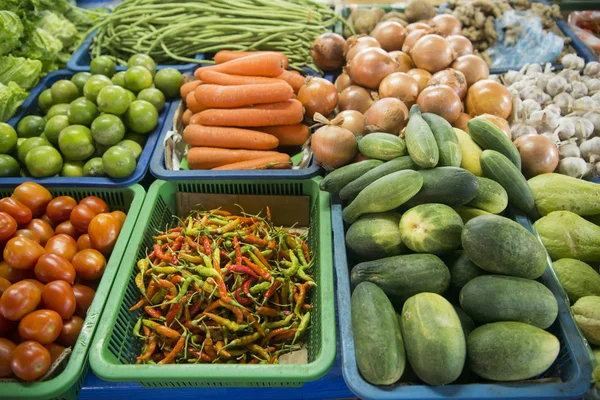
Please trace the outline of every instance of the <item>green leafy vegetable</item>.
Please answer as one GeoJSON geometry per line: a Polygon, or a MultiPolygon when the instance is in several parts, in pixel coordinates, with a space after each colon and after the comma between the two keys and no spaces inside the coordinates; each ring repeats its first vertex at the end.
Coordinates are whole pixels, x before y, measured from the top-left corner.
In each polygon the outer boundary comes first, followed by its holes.
{"type": "Polygon", "coordinates": [[[43,66],[41,61],[37,60],[32,60],[21,57],[5,56],[0,57],[0,83],[6,85],[11,81],[16,83],[22,88],[28,90],[34,87],[39,80],[43,66]]]}
{"type": "Polygon", "coordinates": [[[9,85],[0,84],[0,122],[6,122],[12,116],[27,97],[28,93],[14,82],[9,82],[9,85]]]}
{"type": "Polygon", "coordinates": [[[44,15],[39,24],[40,28],[46,31],[55,38],[61,41],[64,49],[69,48],[78,40],[78,34],[77,27],[67,19],[52,12],[45,12],[44,15]]]}
{"type": "Polygon", "coordinates": [[[24,31],[23,25],[19,17],[13,11],[2,10],[0,13],[0,55],[8,54],[17,48],[20,42],[20,39],[24,31]]]}

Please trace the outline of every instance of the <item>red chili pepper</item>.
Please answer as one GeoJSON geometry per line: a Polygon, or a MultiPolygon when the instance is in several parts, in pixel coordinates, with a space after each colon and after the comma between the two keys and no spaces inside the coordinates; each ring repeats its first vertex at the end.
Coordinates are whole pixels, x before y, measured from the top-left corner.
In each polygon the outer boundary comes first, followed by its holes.
{"type": "Polygon", "coordinates": [[[257,314],[263,315],[271,317],[275,317],[278,315],[277,314],[276,310],[273,309],[268,307],[262,306],[264,307],[259,307],[256,311],[257,314]]]}
{"type": "Polygon", "coordinates": [[[250,268],[257,274],[264,279],[270,281],[271,279],[271,274],[267,271],[257,265],[253,263],[246,257],[242,257],[244,264],[250,268]]]}
{"type": "Polygon", "coordinates": [[[177,290],[175,285],[171,282],[167,280],[163,279],[158,279],[157,281],[160,286],[164,288],[168,289],[170,295],[174,297],[178,296],[177,295],[177,290]]]}
{"type": "Polygon", "coordinates": [[[172,228],[167,231],[169,232],[180,232],[184,229],[181,227],[174,227],[176,228],[172,228]]]}
{"type": "Polygon", "coordinates": [[[214,310],[219,307],[220,307],[220,303],[219,300],[216,300],[210,304],[204,311],[203,309],[203,313],[210,312],[214,310]]]}
{"type": "Polygon", "coordinates": [[[152,251],[148,256],[148,257],[151,261],[155,260],[157,256],[156,255],[155,251],[152,251]]]}
{"type": "Polygon", "coordinates": [[[248,306],[253,303],[252,299],[248,298],[243,298],[240,296],[241,288],[238,288],[235,293],[235,298],[238,302],[239,303],[244,306],[248,306]]]}
{"type": "Polygon", "coordinates": [[[212,278],[216,281],[220,296],[223,301],[229,302],[231,299],[229,296],[225,283],[222,277],[219,275],[212,278]]]}
{"type": "Polygon", "coordinates": [[[213,209],[215,210],[210,210],[209,212],[216,215],[223,216],[230,216],[233,214],[229,212],[224,210],[218,209],[213,209]]]}
{"type": "Polygon", "coordinates": [[[268,299],[272,296],[281,285],[281,281],[278,280],[277,279],[267,291],[265,294],[265,298],[268,299]]]}
{"type": "Polygon", "coordinates": [[[171,249],[173,252],[178,251],[180,250],[183,243],[184,239],[183,237],[178,237],[174,242],[174,243],[171,247],[171,249]]]}
{"type": "Polygon", "coordinates": [[[195,349],[192,347],[188,347],[187,351],[192,355],[197,358],[199,358],[203,361],[207,362],[211,362],[212,361],[210,357],[205,353],[195,349]]]}
{"type": "Polygon", "coordinates": [[[228,253],[221,249],[220,250],[220,257],[224,259],[228,259],[229,255],[228,253]]]}
{"type": "Polygon", "coordinates": [[[272,338],[284,332],[285,332],[286,328],[284,327],[280,328],[278,328],[270,331],[262,340],[260,344],[262,346],[263,346],[272,338]]]}
{"type": "Polygon", "coordinates": [[[251,268],[240,265],[233,265],[229,267],[228,266],[228,270],[235,272],[246,274],[254,278],[258,279],[259,277],[251,268]]]}
{"type": "Polygon", "coordinates": [[[238,307],[225,302],[221,300],[219,302],[221,306],[233,312],[233,313],[236,317],[236,321],[239,325],[243,320],[243,316],[242,309],[238,307]]]}
{"type": "Polygon", "coordinates": [[[153,248],[156,255],[158,259],[165,261],[170,261],[171,257],[163,252],[163,251],[160,245],[156,244],[155,244],[153,248]]]}
{"type": "Polygon", "coordinates": [[[145,299],[143,297],[139,302],[134,305],[128,310],[133,311],[134,311],[142,307],[145,303],[145,299]]]}
{"type": "Polygon", "coordinates": [[[169,311],[166,316],[166,321],[167,325],[170,325],[171,323],[180,311],[187,300],[187,295],[184,295],[180,302],[179,303],[171,304],[169,311]]]}
{"type": "Polygon", "coordinates": [[[267,246],[268,242],[266,240],[262,239],[250,234],[243,236],[244,243],[253,244],[260,246],[267,246]]]}
{"type": "Polygon", "coordinates": [[[165,364],[172,363],[176,357],[182,349],[185,343],[185,336],[181,336],[172,350],[165,358],[158,363],[159,364],[165,364]]]}
{"type": "Polygon", "coordinates": [[[210,245],[210,241],[207,236],[202,236],[202,238],[204,249],[205,255],[210,256],[212,252],[210,245]]]}
{"type": "Polygon", "coordinates": [[[184,279],[183,276],[179,275],[175,275],[171,280],[171,283],[175,284],[180,283],[185,281],[185,277],[184,279]]]}
{"type": "Polygon", "coordinates": [[[242,255],[238,239],[239,238],[235,237],[233,239],[233,243],[235,250],[236,255],[236,259],[235,261],[237,265],[241,265],[242,263],[242,255]]]}
{"type": "Polygon", "coordinates": [[[198,253],[200,250],[200,245],[191,238],[192,237],[187,236],[186,239],[187,244],[191,247],[194,248],[198,253]]]}
{"type": "Polygon", "coordinates": [[[273,338],[273,342],[275,342],[292,339],[295,335],[296,331],[296,329],[289,329],[288,331],[281,333],[273,338]]]}
{"type": "Polygon", "coordinates": [[[152,308],[147,306],[145,308],[144,306],[144,311],[150,316],[157,319],[163,316],[160,310],[156,308],[152,308]]]}
{"type": "Polygon", "coordinates": [[[244,282],[242,286],[244,294],[247,296],[248,296],[249,289],[253,282],[254,282],[258,279],[253,277],[248,277],[244,282]]]}
{"type": "Polygon", "coordinates": [[[191,317],[194,317],[200,312],[203,305],[203,302],[201,301],[196,301],[189,310],[191,317]]]}
{"type": "Polygon", "coordinates": [[[279,259],[284,259],[288,261],[290,261],[291,260],[289,254],[285,251],[280,249],[279,252],[279,259]]]}
{"type": "Polygon", "coordinates": [[[306,241],[302,241],[301,244],[304,255],[306,262],[310,262],[310,253],[308,247],[305,242],[306,241]]]}

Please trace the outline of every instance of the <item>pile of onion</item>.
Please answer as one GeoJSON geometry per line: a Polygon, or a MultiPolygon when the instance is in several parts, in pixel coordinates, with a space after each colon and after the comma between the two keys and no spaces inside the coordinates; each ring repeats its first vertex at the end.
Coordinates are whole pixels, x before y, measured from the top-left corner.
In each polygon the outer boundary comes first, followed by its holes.
{"type": "Polygon", "coordinates": [[[456,59],[452,64],[452,68],[463,73],[466,79],[468,87],[481,80],[489,78],[489,69],[487,65],[484,60],[477,56],[473,55],[465,55],[456,59]]]}
{"type": "Polygon", "coordinates": [[[504,119],[508,119],[512,110],[512,100],[509,92],[507,88],[498,82],[490,80],[480,80],[468,89],[466,100],[466,105],[467,113],[474,117],[483,114],[490,114],[498,116],[504,119]]]}
{"type": "Polygon", "coordinates": [[[382,48],[378,41],[374,38],[370,36],[364,35],[356,35],[358,36],[353,36],[347,39],[344,54],[347,62],[351,61],[357,53],[364,49],[373,47],[376,48],[382,48]]]}
{"type": "Polygon", "coordinates": [[[419,93],[426,87],[428,83],[432,76],[432,74],[425,70],[423,69],[415,68],[408,71],[407,74],[412,77],[418,82],[419,86],[419,93]]]}
{"type": "Polygon", "coordinates": [[[409,53],[419,39],[424,36],[431,34],[431,29],[418,29],[409,33],[406,38],[402,47],[402,51],[406,53],[409,53]]]}
{"type": "Polygon", "coordinates": [[[461,35],[451,35],[446,38],[455,52],[457,57],[461,57],[461,56],[473,54],[473,45],[469,39],[461,35]]]}
{"type": "Polygon", "coordinates": [[[346,46],[346,40],[339,34],[328,32],[317,37],[313,43],[311,50],[311,55],[315,63],[315,65],[325,71],[334,71],[340,69],[345,63],[344,53],[346,46]]]}
{"type": "Polygon", "coordinates": [[[344,72],[338,76],[334,84],[338,92],[342,91],[353,84],[349,76],[344,72]]]}
{"type": "Polygon", "coordinates": [[[434,27],[437,33],[445,37],[453,35],[460,35],[462,32],[462,25],[460,21],[455,17],[449,14],[440,14],[432,18],[429,24],[434,27]]]}
{"type": "Polygon", "coordinates": [[[361,86],[372,89],[377,89],[384,77],[396,71],[397,65],[390,55],[384,50],[380,48],[371,47],[362,50],[356,54],[348,64],[346,70],[351,80],[361,86]]]}
{"type": "Polygon", "coordinates": [[[346,110],[341,112],[332,120],[332,124],[336,124],[341,127],[347,129],[356,135],[362,135],[365,130],[365,116],[361,113],[357,111],[353,110],[346,110]]]}
{"type": "Polygon", "coordinates": [[[385,21],[380,23],[379,23],[371,33],[371,36],[375,38],[380,44],[383,49],[387,51],[401,50],[406,36],[406,30],[403,25],[395,21],[385,21]]]}
{"type": "Polygon", "coordinates": [[[396,72],[389,75],[383,79],[379,87],[379,94],[380,98],[392,97],[400,99],[409,109],[415,103],[419,92],[419,85],[417,81],[408,74],[400,72],[396,72]]]}
{"type": "Polygon", "coordinates": [[[508,138],[508,139],[512,140],[511,130],[510,129],[510,125],[507,120],[498,116],[489,114],[483,114],[477,117],[480,118],[484,118],[498,127],[508,138]]]}
{"type": "Polygon", "coordinates": [[[434,73],[447,67],[451,64],[455,57],[454,51],[446,39],[438,35],[430,35],[432,34],[421,37],[412,48],[409,53],[412,58],[415,65],[419,68],[424,69],[431,73],[434,73]]]}
{"type": "Polygon", "coordinates": [[[355,110],[361,113],[365,113],[369,109],[373,103],[373,100],[370,93],[364,88],[360,86],[355,85],[351,85],[342,91],[339,96],[339,111],[351,110],[355,110]]]}
{"type": "Polygon", "coordinates": [[[414,64],[411,57],[407,54],[401,51],[393,51],[389,52],[389,56],[394,60],[397,65],[396,66],[395,72],[406,72],[414,68],[414,64]]]}
{"type": "Polygon", "coordinates": [[[520,137],[514,142],[521,156],[522,164],[522,171],[527,178],[546,173],[550,173],[554,171],[558,165],[559,161],[559,152],[557,146],[550,139],[543,135],[533,134],[529,134],[520,137]]]}
{"type": "Polygon", "coordinates": [[[428,112],[436,114],[442,117],[452,124],[459,118],[462,111],[462,103],[459,97],[451,87],[444,85],[426,87],[419,95],[417,99],[417,103],[423,113],[428,112]]]}
{"type": "Polygon", "coordinates": [[[340,126],[332,125],[321,115],[316,114],[314,119],[320,122],[327,121],[327,124],[318,129],[311,137],[311,148],[317,163],[325,169],[329,171],[340,167],[346,165],[352,161],[357,152],[357,141],[354,134],[349,130],[340,126]]]}
{"type": "Polygon", "coordinates": [[[428,82],[426,86],[434,86],[445,85],[450,87],[454,90],[461,100],[466,96],[467,90],[467,82],[464,75],[459,71],[449,68],[448,68],[434,74],[428,82]]]}
{"type": "Polygon", "coordinates": [[[366,125],[365,129],[365,133],[382,132],[398,135],[408,122],[409,112],[405,104],[397,98],[384,98],[377,101],[369,108],[365,114],[365,121],[366,125]]]}
{"type": "Polygon", "coordinates": [[[312,117],[317,113],[328,115],[333,112],[333,111],[338,104],[338,93],[335,87],[332,83],[325,79],[317,77],[308,77],[298,92],[297,99],[301,102],[305,109],[305,116],[312,117]]]}

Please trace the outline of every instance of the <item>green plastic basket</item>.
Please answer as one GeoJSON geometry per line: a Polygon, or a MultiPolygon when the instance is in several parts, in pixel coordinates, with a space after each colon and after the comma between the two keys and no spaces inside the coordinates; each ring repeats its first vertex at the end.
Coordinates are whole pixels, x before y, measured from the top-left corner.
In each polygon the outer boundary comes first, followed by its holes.
{"type": "MultiPolygon", "coordinates": [[[[68,360],[54,377],[46,381],[32,383],[0,381],[0,398],[19,399],[45,399],[49,398],[71,400],[77,398],[89,366],[87,358],[91,340],[97,325],[118,269],[143,203],[145,192],[141,186],[136,184],[130,187],[121,189],[83,188],[65,188],[58,187],[49,189],[54,196],[67,195],[79,200],[91,195],[100,197],[110,206],[111,210],[120,210],[127,213],[127,217],[121,231],[95,295],[84,322],[82,330],[68,360]]],[[[12,195],[12,189],[0,189],[0,197],[6,197],[12,195]]]]}
{"type": "Polygon", "coordinates": [[[311,180],[296,180],[281,182],[261,180],[225,181],[156,181],[150,188],[135,228],[137,235],[132,238],[129,245],[131,249],[122,259],[117,278],[109,296],[102,318],[105,323],[100,326],[95,334],[90,355],[90,364],[96,376],[108,381],[134,381],[148,387],[296,387],[325,375],[334,362],[336,350],[332,242],[329,195],[319,190],[318,177],[311,180]],[[310,196],[310,219],[309,244],[316,260],[314,271],[317,287],[311,292],[310,303],[313,308],[310,329],[307,336],[308,364],[252,365],[220,364],[173,364],[167,365],[135,364],[135,357],[140,354],[141,343],[133,337],[132,331],[140,312],[132,312],[128,309],[139,300],[139,293],[134,281],[137,260],[146,256],[146,249],[151,248],[153,243],[152,237],[156,231],[174,223],[172,216],[177,211],[176,192],[240,195],[310,196]]]}

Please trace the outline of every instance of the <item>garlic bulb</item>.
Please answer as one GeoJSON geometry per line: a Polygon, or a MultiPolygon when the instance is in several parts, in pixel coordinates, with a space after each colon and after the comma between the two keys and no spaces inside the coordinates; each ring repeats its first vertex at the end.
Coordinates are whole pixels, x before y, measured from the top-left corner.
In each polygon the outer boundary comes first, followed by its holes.
{"type": "Polygon", "coordinates": [[[530,99],[535,100],[537,103],[542,104],[545,98],[544,94],[545,95],[544,91],[536,86],[528,86],[521,90],[519,94],[521,99],[523,100],[530,99]]]}
{"type": "Polygon", "coordinates": [[[578,70],[570,69],[564,69],[557,74],[558,76],[563,77],[569,82],[576,81],[574,80],[579,80],[580,76],[578,70]]]}
{"type": "Polygon", "coordinates": [[[572,98],[577,99],[588,95],[588,88],[586,84],[582,82],[576,81],[571,83],[571,89],[570,94],[574,97],[572,98]]]}
{"type": "Polygon", "coordinates": [[[530,64],[527,68],[525,74],[526,75],[530,76],[534,76],[538,73],[542,73],[543,70],[541,65],[539,64],[530,64]]]}
{"type": "Polygon", "coordinates": [[[594,128],[594,133],[596,134],[600,134],[600,113],[592,111],[588,112],[583,115],[583,118],[589,121],[593,124],[594,128]]]}
{"type": "Polygon", "coordinates": [[[548,81],[554,76],[550,73],[543,73],[545,74],[540,74],[536,79],[536,86],[543,90],[545,90],[546,87],[548,83],[548,81]]]}
{"type": "Polygon", "coordinates": [[[558,76],[554,76],[548,80],[548,82],[545,88],[546,93],[554,97],[560,93],[570,90],[570,86],[568,82],[564,77],[558,76]]]}
{"type": "Polygon", "coordinates": [[[581,152],[582,157],[588,161],[592,155],[600,156],[600,137],[594,137],[581,143],[579,147],[581,152]]]}
{"type": "Polygon", "coordinates": [[[575,118],[575,136],[579,141],[580,143],[588,138],[593,134],[594,130],[594,126],[592,122],[581,117],[579,118],[575,118]]]}
{"type": "Polygon", "coordinates": [[[559,106],[555,104],[549,104],[544,107],[544,110],[551,112],[555,114],[561,115],[561,110],[559,106]]]}
{"type": "Polygon", "coordinates": [[[548,132],[553,132],[557,128],[559,123],[560,115],[544,110],[534,111],[528,119],[527,122],[535,128],[539,133],[548,132]]]}
{"type": "Polygon", "coordinates": [[[509,70],[503,77],[504,81],[507,86],[509,86],[522,79],[524,75],[520,72],[515,70],[509,70]]]}
{"type": "Polygon", "coordinates": [[[557,144],[561,141],[557,134],[553,132],[545,132],[541,134],[549,139],[552,143],[557,144]]]}
{"type": "Polygon", "coordinates": [[[574,136],[576,128],[575,122],[572,118],[566,117],[561,117],[558,121],[558,126],[553,132],[558,135],[559,139],[564,141],[574,136]]]}
{"type": "Polygon", "coordinates": [[[600,103],[600,92],[596,92],[598,93],[594,93],[591,97],[597,102],[600,103]]]}
{"type": "Polygon", "coordinates": [[[522,136],[530,134],[538,134],[535,128],[524,121],[518,121],[511,124],[510,128],[511,134],[512,139],[515,140],[522,136]]]}
{"type": "Polygon", "coordinates": [[[576,157],[581,158],[581,153],[575,139],[570,139],[562,142],[558,145],[559,153],[560,158],[572,157],[576,157]]]}
{"type": "Polygon", "coordinates": [[[574,101],[573,97],[569,94],[565,92],[559,94],[553,98],[553,103],[559,107],[560,107],[562,116],[570,113],[572,109],[574,101]]]}
{"type": "Polygon", "coordinates": [[[527,99],[522,101],[523,112],[525,113],[525,117],[528,118],[530,117],[531,113],[542,109],[541,104],[532,99],[527,99]]]}
{"type": "Polygon", "coordinates": [[[566,175],[577,178],[581,178],[587,173],[588,169],[588,165],[584,159],[577,157],[567,157],[560,160],[557,168],[557,172],[566,175]]]}
{"type": "Polygon", "coordinates": [[[519,91],[519,92],[529,87],[535,87],[535,85],[533,85],[531,81],[525,79],[514,83],[510,88],[519,91]]]}
{"type": "Polygon", "coordinates": [[[567,69],[573,69],[579,71],[580,71],[584,68],[585,64],[585,62],[583,58],[579,57],[575,54],[567,54],[562,58],[561,62],[563,66],[567,69]]]}
{"type": "Polygon", "coordinates": [[[586,84],[589,94],[595,94],[599,92],[600,92],[600,79],[596,78],[592,78],[592,79],[587,80],[586,84]]]}
{"type": "Polygon", "coordinates": [[[576,114],[579,115],[583,115],[585,112],[592,111],[596,108],[596,101],[592,98],[588,96],[586,96],[575,100],[573,104],[573,108],[576,114]]]}
{"type": "Polygon", "coordinates": [[[588,76],[596,78],[596,77],[600,77],[600,63],[595,61],[592,61],[587,64],[584,69],[583,74],[586,76],[588,76]]]}

